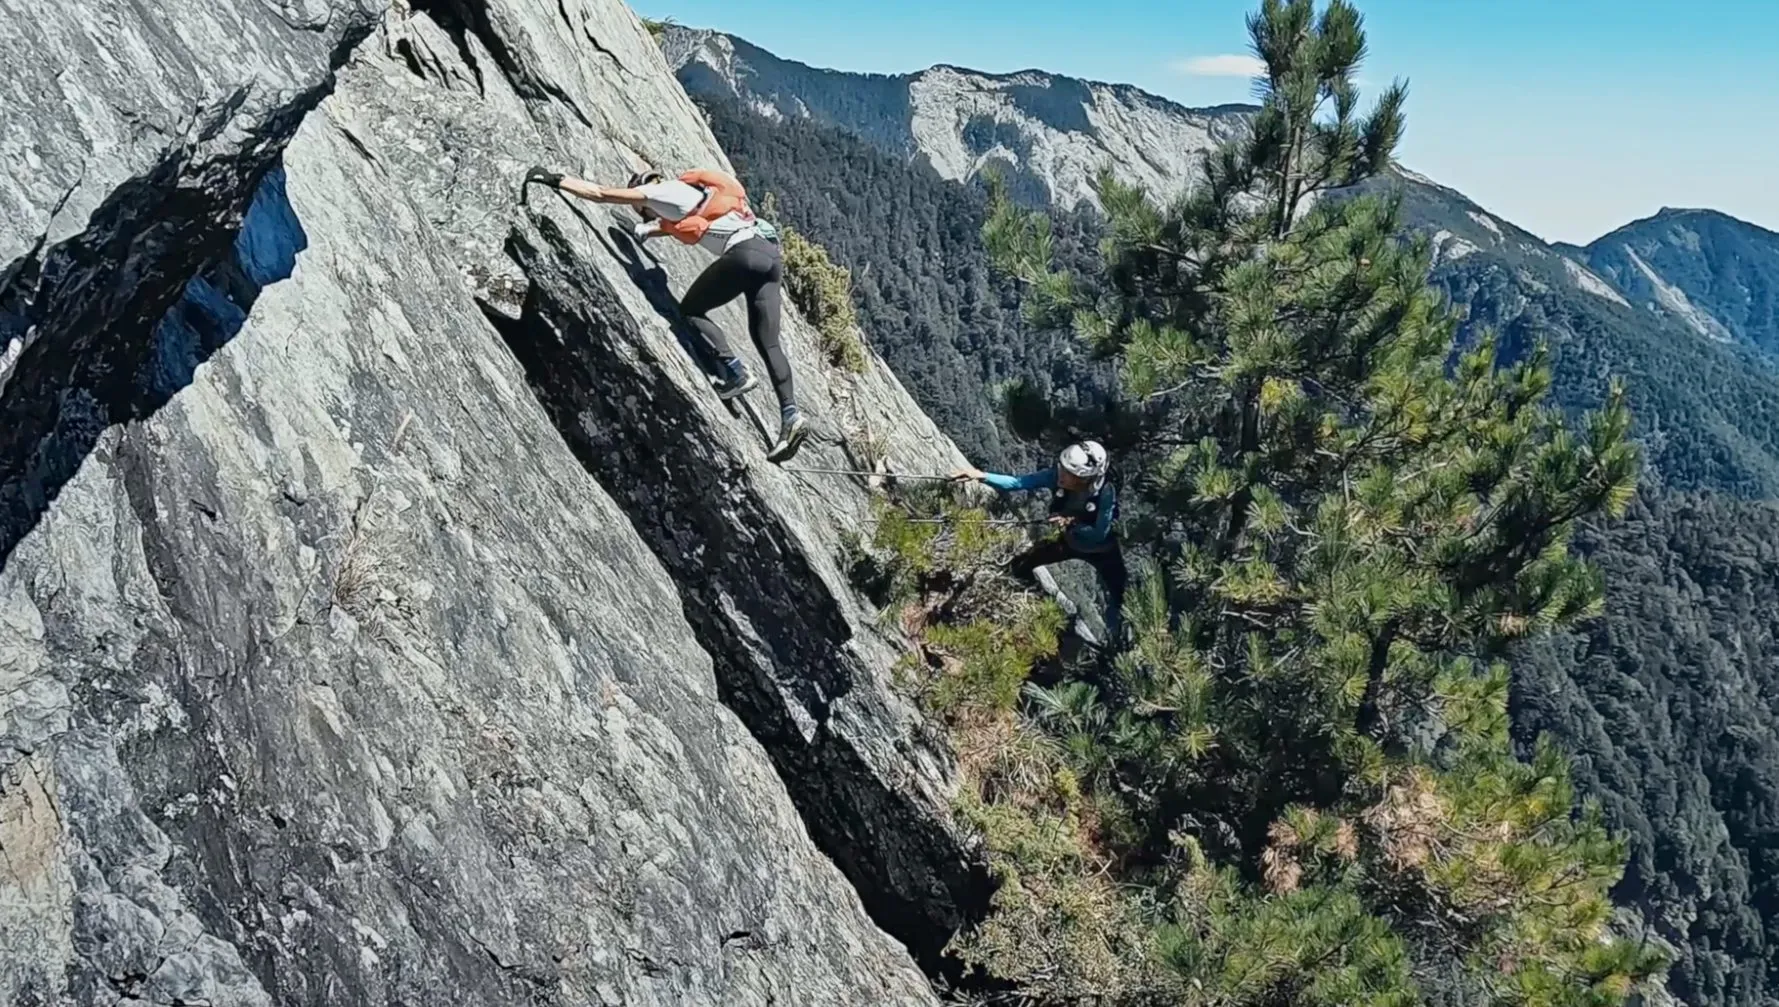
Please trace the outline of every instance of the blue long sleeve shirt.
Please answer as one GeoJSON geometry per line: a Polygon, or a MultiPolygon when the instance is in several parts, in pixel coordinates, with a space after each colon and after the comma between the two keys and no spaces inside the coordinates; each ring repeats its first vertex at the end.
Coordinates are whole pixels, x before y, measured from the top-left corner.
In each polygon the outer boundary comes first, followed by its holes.
{"type": "MultiPolygon", "coordinates": [[[[1108,480],[1102,484],[1095,499],[1094,518],[1090,521],[1077,518],[1065,531],[1064,538],[1075,549],[1090,552],[1106,548],[1116,510],[1116,491],[1108,480]]],[[[1005,493],[1055,489],[1058,484],[1057,470],[1053,467],[1020,476],[1014,476],[996,473],[984,473],[982,482],[1000,492],[1005,493]]]]}

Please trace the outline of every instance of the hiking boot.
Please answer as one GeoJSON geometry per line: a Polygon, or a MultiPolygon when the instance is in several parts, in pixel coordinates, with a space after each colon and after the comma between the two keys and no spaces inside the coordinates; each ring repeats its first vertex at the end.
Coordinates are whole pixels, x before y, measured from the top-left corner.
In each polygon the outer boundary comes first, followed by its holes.
{"type": "Polygon", "coordinates": [[[797,452],[808,435],[808,422],[801,412],[793,408],[784,412],[780,436],[778,441],[767,455],[768,460],[775,463],[790,460],[797,452]]]}
{"type": "Polygon", "coordinates": [[[727,401],[744,394],[759,386],[759,381],[740,360],[730,360],[727,365],[728,376],[724,378],[712,377],[713,386],[720,399],[727,401]]]}

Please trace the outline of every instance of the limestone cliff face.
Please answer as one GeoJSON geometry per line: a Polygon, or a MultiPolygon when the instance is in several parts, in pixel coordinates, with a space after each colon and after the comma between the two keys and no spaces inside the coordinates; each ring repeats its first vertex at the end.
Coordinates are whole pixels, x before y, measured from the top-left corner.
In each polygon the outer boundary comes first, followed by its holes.
{"type": "MultiPolygon", "coordinates": [[[[726,163],[645,30],[616,0],[460,0],[390,7],[336,0],[273,5],[192,0],[142,6],[90,0],[75,10],[5,3],[11,97],[0,105],[0,263],[0,948],[0,1002],[12,1004],[927,1004],[933,998],[909,950],[928,958],[984,896],[983,880],[947,820],[948,764],[888,681],[900,643],[846,585],[844,538],[869,529],[865,486],[766,464],[761,431],[717,402],[680,347],[668,309],[708,256],[628,242],[629,215],[534,190],[530,209],[516,205],[515,180],[534,161],[601,178],[726,163]]],[[[794,464],[850,468],[868,437],[904,472],[962,461],[876,359],[862,376],[827,368],[809,327],[791,317],[786,333],[803,400],[822,428],[794,464]]],[[[722,317],[744,345],[739,309],[722,317]]]]}
{"type": "Polygon", "coordinates": [[[1097,201],[1092,188],[1098,172],[1109,164],[1120,177],[1167,197],[1178,193],[1199,175],[1202,155],[1244,129],[1254,109],[1245,105],[1190,109],[1128,85],[1088,81],[1034,70],[1011,74],[991,74],[945,65],[906,75],[855,74],[815,68],[779,57],[722,32],[666,25],[661,47],[689,92],[738,101],[766,117],[808,117],[852,132],[891,154],[926,159],[942,178],[964,181],[991,167],[1004,171],[1017,194],[1035,203],[1069,207],[1097,201]]]}

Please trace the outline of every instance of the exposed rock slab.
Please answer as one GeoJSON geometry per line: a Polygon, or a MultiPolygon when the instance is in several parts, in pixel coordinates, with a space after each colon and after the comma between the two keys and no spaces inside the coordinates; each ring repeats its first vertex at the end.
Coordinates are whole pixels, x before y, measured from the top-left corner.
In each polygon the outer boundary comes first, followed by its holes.
{"type": "Polygon", "coordinates": [[[182,0],[149,6],[106,0],[61,8],[7,0],[0,7],[8,41],[0,66],[6,89],[0,104],[0,277],[0,560],[11,550],[107,425],[154,407],[130,387],[151,327],[179,295],[184,279],[225,249],[250,197],[306,113],[327,93],[335,64],[376,24],[373,0],[296,0],[280,4],[182,0]]]}
{"type": "MultiPolygon", "coordinates": [[[[988,882],[949,824],[946,768],[916,714],[894,695],[891,672],[900,644],[856,598],[840,566],[849,536],[870,535],[869,493],[858,479],[795,472],[798,468],[857,468],[870,438],[896,472],[946,471],[963,460],[875,356],[864,374],[841,373],[823,361],[813,329],[789,314],[783,336],[797,372],[798,396],[821,430],[794,463],[782,470],[765,462],[762,432],[721,407],[681,346],[671,302],[709,260],[707,253],[661,242],[640,250],[627,236],[635,215],[534,190],[529,210],[514,206],[513,185],[528,161],[568,165],[594,179],[621,179],[645,164],[669,170],[727,162],[639,24],[615,31],[618,4],[569,5],[564,19],[537,25],[519,16],[524,7],[492,4],[414,16],[392,33],[394,55],[349,68],[325,111],[388,171],[405,180],[456,251],[480,301],[513,346],[566,439],[622,506],[679,584],[699,640],[714,657],[725,697],[770,751],[815,839],[847,872],[874,918],[931,963],[953,930],[985,903],[988,882]],[[529,80],[562,78],[551,70],[582,49],[589,25],[598,25],[596,59],[546,101],[525,100],[529,80]]],[[[739,301],[718,316],[739,346],[748,345],[739,301]]],[[[775,400],[762,388],[751,405],[775,429],[775,400]]]]}
{"type": "MultiPolygon", "coordinates": [[[[293,8],[312,47],[269,48],[252,19],[192,74],[192,90],[246,50],[305,82],[257,128],[226,126],[197,155],[123,162],[106,204],[121,213],[145,172],[175,195],[189,225],[165,233],[154,205],[53,239],[53,213],[21,230],[27,259],[86,263],[85,274],[14,271],[12,293],[36,326],[12,373],[23,375],[52,337],[71,362],[56,397],[14,383],[0,403],[42,421],[0,469],[19,507],[0,573],[0,997],[5,1003],[418,1004],[929,1004],[932,996],[910,958],[868,915],[926,954],[980,897],[982,880],[946,823],[947,769],[889,683],[898,643],[848,588],[838,559],[870,515],[862,484],[768,466],[759,433],[713,400],[660,311],[708,259],[673,248],[652,264],[606,232],[606,211],[547,198],[531,213],[513,205],[512,182],[531,160],[620,177],[642,161],[673,167],[724,162],[644,30],[615,2],[512,3],[392,11],[373,34],[361,8],[293,8]],[[104,287],[79,317],[70,309],[83,283],[104,287]]],[[[959,459],[879,362],[857,377],[818,367],[813,331],[793,319],[787,335],[806,401],[825,433],[797,462],[839,468],[868,428],[900,470],[931,470],[959,459]]],[[[102,37],[144,37],[134,7],[89,22],[102,37]]]]}

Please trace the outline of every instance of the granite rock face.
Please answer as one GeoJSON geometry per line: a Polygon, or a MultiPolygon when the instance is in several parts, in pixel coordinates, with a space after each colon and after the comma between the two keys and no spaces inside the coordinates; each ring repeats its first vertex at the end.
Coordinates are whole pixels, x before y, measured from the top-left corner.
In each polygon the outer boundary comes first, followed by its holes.
{"type": "MultiPolygon", "coordinates": [[[[520,207],[514,185],[531,162],[615,180],[638,168],[727,165],[645,30],[616,0],[479,0],[394,6],[183,2],[155,7],[88,3],[62,14],[8,3],[0,12],[37,50],[9,79],[33,97],[4,105],[5,367],[0,416],[0,1002],[15,1004],[930,1004],[933,997],[909,950],[927,959],[986,896],[985,880],[948,822],[948,763],[889,680],[901,643],[847,583],[842,556],[871,519],[866,485],[793,467],[852,468],[868,455],[912,473],[962,461],[878,360],[850,375],[821,360],[812,328],[788,316],[786,340],[818,434],[790,467],[766,464],[761,430],[717,402],[679,343],[670,303],[709,258],[698,250],[631,246],[628,215],[537,191],[520,207]]],[[[721,318],[746,345],[736,307],[721,318]]],[[[751,409],[775,416],[765,389],[751,409]]]]}

